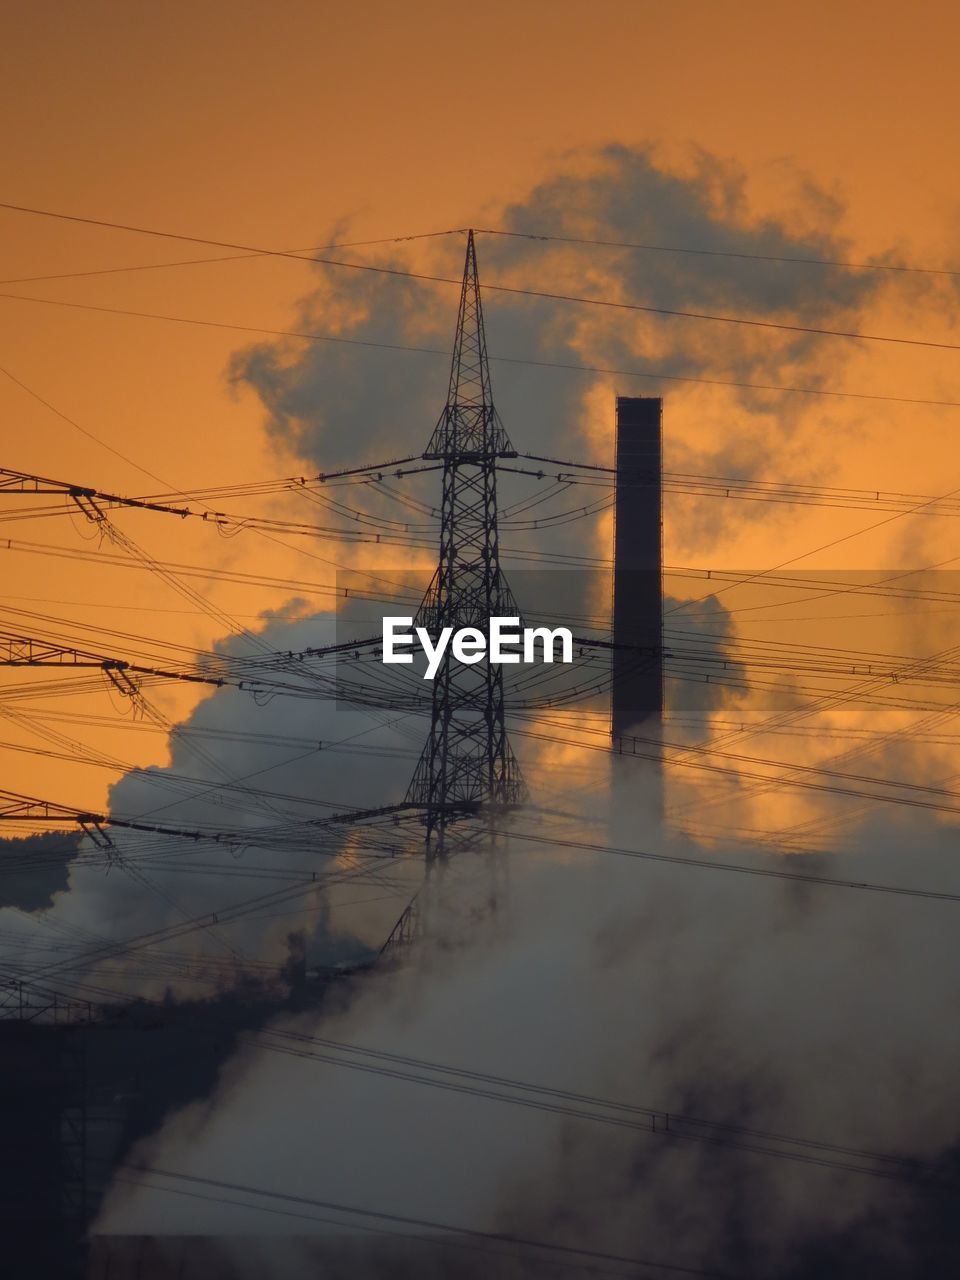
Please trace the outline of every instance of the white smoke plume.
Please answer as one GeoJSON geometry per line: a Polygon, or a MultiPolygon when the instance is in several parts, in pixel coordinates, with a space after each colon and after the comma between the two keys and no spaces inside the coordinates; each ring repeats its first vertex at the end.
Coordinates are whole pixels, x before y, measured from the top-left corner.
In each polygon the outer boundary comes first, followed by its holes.
{"type": "MultiPolygon", "coordinates": [[[[258,707],[249,692],[227,687],[202,702],[170,738],[170,765],[129,773],[111,789],[111,810],[146,824],[186,831],[207,829],[250,832],[250,839],[225,846],[110,828],[111,848],[99,849],[86,836],[45,911],[0,910],[4,965],[37,986],[70,992],[78,980],[80,998],[163,997],[167,991],[194,997],[256,976],[278,980],[294,934],[306,944],[306,959],[315,966],[374,953],[412,894],[410,868],[365,863],[352,854],[349,832],[310,827],[333,813],[401,800],[421,742],[417,718],[349,707],[331,697],[277,697],[258,707]],[[292,829],[298,840],[286,850],[257,840],[258,830],[292,829]],[[182,930],[173,939],[150,942],[151,934],[167,929],[182,930]]],[[[335,643],[334,619],[323,615],[265,625],[261,637],[272,648],[299,651],[335,643]]],[[[76,854],[76,837],[61,837],[76,854]]]]}
{"type": "MultiPolygon", "coordinates": [[[[814,1148],[812,1164],[749,1151],[756,1130],[937,1162],[957,1140],[958,1087],[949,1066],[960,1048],[960,1033],[949,1013],[957,1001],[956,900],[931,901],[834,885],[791,883],[731,870],[652,863],[608,853],[549,851],[549,837],[539,847],[520,840],[510,848],[508,904],[492,931],[470,937],[460,913],[447,927],[462,934],[460,948],[426,946],[416,962],[394,974],[370,975],[342,1015],[284,1020],[231,1063],[215,1096],[182,1112],[131,1155],[131,1164],[466,1227],[741,1275],[836,1275],[838,1240],[866,1249],[874,1236],[912,1258],[907,1222],[929,1192],[834,1166],[853,1162],[814,1148]],[[309,1036],[659,1111],[730,1125],[701,1142],[578,1119],[434,1087],[439,1074],[420,1068],[400,1080],[277,1051],[277,1045],[310,1049],[309,1036]],[[821,1271],[801,1269],[800,1254],[818,1241],[826,1250],[821,1271]]],[[[855,858],[799,860],[803,872],[824,877],[960,893],[948,833],[879,821],[860,829],[862,852],[855,858]]],[[[137,1234],[330,1233],[328,1223],[296,1222],[156,1189],[118,1185],[102,1213],[99,1231],[137,1234]]],[[[695,843],[662,833],[629,761],[591,768],[595,799],[583,807],[599,821],[579,834],[600,844],[702,859],[695,843]]],[[[750,859],[737,847],[712,850],[717,863],[770,869],[777,859],[750,859]]],[[[587,779],[574,770],[554,776],[556,791],[572,792],[587,779]]],[[[477,865],[447,884],[455,902],[477,865]]],[[[372,1061],[340,1050],[341,1063],[372,1061]]],[[[184,1185],[142,1174],[159,1188],[184,1185]]],[[[524,1103],[531,1095],[500,1088],[524,1103]]]]}

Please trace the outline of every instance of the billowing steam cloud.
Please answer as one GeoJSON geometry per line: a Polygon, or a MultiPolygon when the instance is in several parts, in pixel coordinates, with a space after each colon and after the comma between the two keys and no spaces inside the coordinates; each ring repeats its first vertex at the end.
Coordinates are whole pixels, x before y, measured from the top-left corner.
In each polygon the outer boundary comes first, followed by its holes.
{"type": "MultiPolygon", "coordinates": [[[[333,272],[300,306],[297,328],[337,333],[349,342],[258,346],[236,357],[230,376],[257,391],[268,411],[268,429],[318,468],[418,451],[427,438],[444,397],[447,356],[374,349],[367,342],[448,350],[456,292],[415,288],[386,276],[333,272]]],[[[486,305],[497,402],[518,449],[609,460],[610,399],[623,380],[496,361],[496,355],[617,368],[653,367],[674,376],[719,376],[736,381],[804,381],[812,386],[820,376],[817,339],[808,335],[775,336],[737,328],[490,294],[486,305]]],[[[717,253],[758,253],[786,257],[842,257],[843,246],[833,230],[840,213],[818,197],[794,215],[802,230],[769,222],[751,223],[741,193],[742,177],[705,158],[688,178],[665,171],[646,152],[612,148],[537,188],[498,219],[505,230],[653,244],[687,244],[717,253]]],[[[869,280],[854,273],[803,271],[788,263],[744,263],[737,259],[605,248],[586,255],[574,245],[482,236],[481,275],[551,292],[631,299],[680,310],[737,311],[796,321],[848,319],[869,298],[869,280]]],[[[368,771],[351,768],[351,757],[270,747],[256,741],[191,743],[188,734],[172,742],[172,768],[133,773],[114,789],[114,804],[127,815],[166,817],[177,827],[225,814],[254,826],[270,819],[269,802],[244,800],[216,788],[222,777],[248,778],[289,795],[373,799],[368,771]],[[191,776],[209,787],[192,800],[167,773],[191,776]]],[[[809,402],[767,398],[742,390],[712,393],[705,422],[700,387],[666,383],[670,396],[667,468],[762,470],[769,449],[758,446],[776,429],[779,466],[785,458],[785,423],[798,436],[811,467],[819,456],[804,425],[809,402]],[[737,433],[716,430],[716,413],[738,411],[737,433]]],[[[215,908],[222,898],[214,858],[210,875],[192,874],[185,894],[183,873],[143,866],[157,892],[95,859],[96,867],[75,866],[70,892],[59,896],[55,914],[84,930],[133,936],[215,908]]],[[[200,705],[188,729],[274,732],[281,723],[309,740],[350,735],[349,715],[339,707],[332,731],[326,728],[331,709],[316,701],[254,709],[244,696],[226,690],[200,705]]],[[[716,519],[709,503],[679,499],[667,524],[668,546],[702,546],[716,519]]],[[[286,651],[317,643],[323,627],[276,623],[263,634],[268,643],[286,651]]],[[[459,242],[430,249],[429,266],[455,278],[461,266],[459,242]]],[[[575,525],[552,530],[550,550],[582,550],[575,525]]],[[[394,762],[376,777],[398,799],[405,767],[394,762]]],[[[5,926],[18,948],[27,925],[15,916],[5,926]]],[[[641,379],[627,389],[653,393],[664,387],[641,379]]],[[[363,719],[363,743],[377,742],[375,727],[363,719]]],[[[609,555],[606,524],[599,530],[598,553],[609,555]]],[[[419,491],[435,504],[428,475],[419,491]]],[[[743,519],[776,511],[751,507],[743,519]]],[[[250,893],[267,885],[249,880],[250,893]]]]}
{"type": "MultiPolygon", "coordinates": [[[[758,1130],[844,1147],[899,1152],[934,1163],[956,1140],[957,1087],[949,1067],[960,1047],[951,1011],[957,997],[954,902],[931,902],[836,887],[781,884],[747,874],[645,863],[608,854],[539,855],[524,841],[512,847],[509,921],[494,938],[424,956],[417,967],[368,979],[344,1017],[281,1022],[267,1037],[270,1046],[240,1056],[213,1101],[186,1110],[132,1158],[160,1169],[293,1195],[735,1275],[827,1277],[859,1275],[854,1260],[879,1255],[877,1275],[906,1275],[915,1249],[945,1247],[942,1223],[938,1241],[909,1239],[912,1218],[936,1212],[936,1193],[837,1167],[857,1161],[822,1149],[789,1148],[788,1158],[755,1154],[758,1130]],[[543,1098],[500,1087],[521,1105],[445,1091],[450,1076],[415,1068],[413,1082],[349,1068],[372,1060],[340,1051],[340,1066],[285,1053],[310,1047],[291,1035],[323,1038],[495,1076],[660,1110],[661,1132],[641,1131],[529,1109],[543,1098]],[[699,1117],[734,1126],[693,1142],[682,1116],[699,1117]],[[662,1112],[673,1113],[679,1137],[662,1132],[662,1112]]],[[[105,1231],[182,1234],[290,1231],[290,1224],[225,1203],[119,1186],[100,1223],[105,1231]]],[[[960,889],[947,835],[909,828],[914,854],[904,870],[905,827],[878,824],[864,831],[865,853],[855,860],[805,862],[804,870],[827,876],[960,889]]],[[[695,857],[696,846],[663,837],[636,794],[633,770],[598,794],[597,812],[617,815],[595,840],[695,857]]],[[[330,1231],[302,1205],[296,1233],[330,1231]]],[[[276,1275],[308,1275],[307,1248],[302,1254],[276,1275]]],[[[143,1175],[140,1180],[183,1190],[191,1185],[143,1175]]],[[[745,864],[742,852],[725,848],[720,859],[745,864]]]]}
{"type": "Polygon", "coordinates": [[[68,835],[55,834],[0,840],[0,906],[14,906],[26,911],[42,910],[52,905],[55,894],[67,889],[69,861],[77,854],[80,838],[76,833],[68,835]]]}
{"type": "MultiPolygon", "coordinates": [[[[790,472],[798,458],[808,479],[833,456],[827,438],[841,427],[832,401],[697,384],[695,379],[814,388],[839,386],[850,345],[825,351],[823,338],[638,312],[612,310],[489,291],[485,303],[495,400],[515,445],[522,450],[610,462],[612,394],[668,394],[670,428],[665,441],[666,470],[752,477],[790,472]],[[577,373],[570,364],[610,370],[606,375],[577,373]],[[631,371],[662,377],[629,377],[631,371]]],[[[798,325],[849,328],[878,291],[877,279],[868,274],[752,258],[843,260],[846,248],[837,232],[842,210],[810,187],[788,224],[750,218],[742,173],[703,156],[689,177],[660,168],[649,151],[613,147],[539,186],[492,221],[503,231],[558,236],[556,243],[481,234],[477,239],[481,280],[563,295],[635,301],[651,309],[746,316],[798,325]],[[702,248],[703,255],[615,247],[623,243],[702,248]],[[564,242],[563,237],[602,240],[614,247],[591,249],[564,242]]],[[[449,348],[456,291],[361,273],[327,271],[316,291],[301,301],[296,330],[333,333],[348,343],[262,344],[237,355],[231,370],[233,381],[254,390],[268,411],[267,429],[324,471],[363,458],[378,461],[423,447],[443,403],[447,356],[374,348],[364,344],[407,345],[445,353],[449,348]]],[[[667,535],[678,548],[702,547],[718,534],[714,505],[679,501],[667,535]]],[[[463,265],[459,237],[408,263],[429,273],[458,279],[463,265]]]]}
{"type": "MultiPolygon", "coordinates": [[[[947,895],[938,900],[757,876],[781,864],[743,850],[757,829],[704,846],[660,828],[653,785],[631,761],[611,761],[581,743],[550,751],[522,748],[537,804],[576,815],[564,828],[521,820],[508,848],[509,888],[493,926],[463,933],[460,947],[428,945],[407,968],[363,979],[342,1016],[281,1021],[231,1063],[213,1099],[179,1113],[134,1153],[133,1163],[301,1197],[297,1220],[238,1207],[216,1189],[203,1198],[117,1182],[98,1225],[103,1232],[231,1235],[323,1231],[305,1203],[326,1201],[738,1276],[818,1277],[920,1275],[915,1260],[952,1247],[937,1206],[909,1184],[842,1169],[840,1154],[812,1161],[754,1152],[747,1130],[811,1139],[821,1146],[898,1151],[928,1162],[943,1161],[957,1138],[956,930],[958,883],[947,829],[862,819],[848,859],[808,858],[792,865],[823,878],[923,887],[947,895]],[[427,1062],[730,1125],[729,1141],[703,1141],[534,1108],[530,1091],[508,1090],[514,1103],[445,1088],[427,1062]],[[359,1069],[312,1058],[314,1035],[420,1060],[416,1081],[359,1069]],[[739,871],[666,863],[583,849],[586,844],[737,864],[739,871]]],[[[638,301],[646,306],[853,327],[877,286],[861,274],[722,256],[740,253],[786,258],[843,258],[838,209],[814,198],[793,225],[751,221],[738,176],[706,160],[687,178],[660,169],[648,152],[614,148],[539,187],[499,216],[504,230],[705,249],[709,257],[612,248],[583,256],[574,244],[481,237],[481,274],[535,290],[638,301]]],[[[252,349],[236,357],[230,376],[262,397],[270,431],[319,469],[418,452],[443,403],[445,359],[427,353],[369,349],[365,342],[447,349],[454,293],[415,293],[407,284],[359,276],[330,275],[302,305],[297,328],[332,332],[349,342],[252,349]]],[[[541,369],[494,359],[496,403],[519,449],[609,461],[612,390],[670,394],[667,469],[763,475],[773,445],[781,468],[803,453],[808,477],[827,456],[819,434],[828,413],[802,397],[541,369]]],[[[486,307],[491,355],[736,382],[819,385],[842,365],[824,366],[818,338],[491,294],[486,307]]],[[[253,740],[209,746],[229,773],[290,794],[372,803],[400,795],[413,762],[394,754],[383,770],[323,751],[288,759],[253,740]]],[[[119,874],[75,868],[50,917],[87,930],[145,931],[174,919],[161,869],[148,870],[165,895],[149,894],[119,874]]],[[[284,734],[342,741],[371,730],[366,719],[305,700],[256,722],[284,734]]],[[[480,861],[455,866],[433,908],[436,934],[449,940],[486,869],[480,861]]],[[[173,809],[179,825],[234,804],[216,776],[175,744],[173,770],[203,779],[211,792],[173,809]]],[[[720,518],[690,499],[666,531],[674,548],[709,550],[720,518]]],[[[200,705],[190,726],[239,731],[253,722],[248,703],[224,691],[200,705]]],[[[247,953],[276,958],[295,916],[225,935],[247,953]]],[[[123,779],[113,798],[127,812],[157,813],[161,794],[148,773],[123,779]]],[[[315,622],[268,627],[264,638],[284,650],[318,643],[315,622]]],[[[192,883],[191,912],[224,900],[219,866],[192,883]]],[[[459,247],[424,250],[432,274],[457,275],[459,247]]],[[[312,945],[353,932],[350,916],[332,916],[312,945]]],[[[365,739],[389,750],[412,742],[378,729],[365,739]]],[[[737,519],[784,521],[784,512],[756,507],[737,519]]],[[[306,1274],[310,1245],[285,1274],[306,1274]]],[[[818,815],[836,813],[837,799],[817,798],[818,815]]],[[[262,799],[243,821],[262,820],[262,799]]],[[[434,1274],[459,1274],[446,1259],[434,1274]]]]}
{"type": "MultiPolygon", "coordinates": [[[[230,687],[202,702],[170,739],[171,765],[129,773],[111,789],[111,811],[150,824],[188,831],[250,829],[250,842],[225,846],[111,828],[111,847],[98,848],[85,836],[67,877],[62,864],[46,873],[55,902],[51,912],[3,912],[3,960],[53,990],[77,973],[78,957],[83,957],[83,980],[99,992],[194,995],[213,982],[226,987],[248,974],[279,977],[291,934],[303,933],[310,963],[330,963],[378,946],[410,896],[407,873],[353,856],[343,829],[328,832],[313,826],[331,813],[400,800],[418,752],[423,729],[410,729],[410,720],[377,710],[354,710],[329,698],[280,696],[258,707],[249,693],[230,687]],[[262,847],[256,833],[280,828],[297,837],[288,848],[262,847]],[[144,937],[145,944],[118,960],[109,944],[144,937]],[[148,935],[167,928],[182,929],[182,936],[151,944],[148,935]],[[156,947],[174,952],[178,963],[156,963],[156,947]],[[369,761],[376,761],[375,779],[368,776],[369,761]],[[326,888],[333,879],[343,882],[340,890],[326,888]]],[[[268,646],[298,651],[333,644],[336,626],[328,615],[267,625],[260,634],[268,646]]],[[[48,846],[77,851],[76,836],[53,836],[18,842],[18,866],[29,856],[44,863],[48,846]]],[[[20,896],[16,903],[28,909],[39,904],[20,896]]]]}

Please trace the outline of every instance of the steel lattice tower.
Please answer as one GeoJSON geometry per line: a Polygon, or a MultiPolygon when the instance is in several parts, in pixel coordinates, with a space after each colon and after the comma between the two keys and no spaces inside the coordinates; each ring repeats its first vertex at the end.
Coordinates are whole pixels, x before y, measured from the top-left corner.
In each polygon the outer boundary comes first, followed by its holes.
{"type": "MultiPolygon", "coordinates": [[[[439,563],[415,620],[435,638],[443,627],[474,627],[489,639],[489,618],[496,616],[516,617],[520,614],[499,562],[496,474],[498,459],[517,457],[492,401],[473,229],[469,231],[447,401],[423,458],[443,463],[443,480],[439,563]]],[[[503,670],[499,664],[462,665],[448,654],[434,679],[431,730],[407,793],[407,800],[425,808],[427,864],[445,856],[445,829],[449,805],[476,802],[498,807],[519,804],[527,791],[505,730],[503,670]]]]}

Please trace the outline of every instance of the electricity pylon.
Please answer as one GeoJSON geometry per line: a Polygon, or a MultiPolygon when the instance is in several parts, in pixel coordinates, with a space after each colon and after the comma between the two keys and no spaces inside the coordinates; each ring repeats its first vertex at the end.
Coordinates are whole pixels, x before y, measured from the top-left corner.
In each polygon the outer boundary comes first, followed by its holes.
{"type": "MultiPolygon", "coordinates": [[[[447,401],[423,458],[442,462],[443,474],[439,563],[418,611],[416,624],[427,629],[434,641],[444,627],[477,629],[489,643],[490,617],[519,617],[518,608],[502,571],[499,558],[496,476],[498,459],[517,457],[492,401],[473,229],[469,231],[447,401]]],[[[527,790],[505,729],[503,668],[484,659],[475,665],[459,664],[448,651],[433,683],[431,730],[407,793],[407,801],[425,809],[427,864],[445,857],[445,830],[451,806],[477,802],[494,810],[522,803],[527,790]]]]}

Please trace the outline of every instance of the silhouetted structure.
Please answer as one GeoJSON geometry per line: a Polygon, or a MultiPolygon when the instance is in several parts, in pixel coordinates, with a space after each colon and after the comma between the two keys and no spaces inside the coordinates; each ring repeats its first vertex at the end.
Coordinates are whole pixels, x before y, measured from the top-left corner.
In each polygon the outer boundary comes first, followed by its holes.
{"type": "Polygon", "coordinates": [[[86,1171],[86,1095],[84,1043],[79,1026],[37,1025],[23,1019],[0,1020],[0,1127],[4,1136],[0,1169],[0,1272],[11,1280],[24,1280],[53,1275],[68,1280],[82,1275],[83,1261],[81,1245],[87,1222],[86,1171]]]}
{"type": "MultiPolygon", "coordinates": [[[[298,1013],[337,1002],[354,975],[292,981],[289,989],[239,989],[208,1000],[156,1003],[140,1001],[98,1007],[79,1002],[39,998],[25,991],[0,1005],[0,1275],[5,1280],[81,1280],[87,1273],[88,1233],[117,1168],[139,1139],[158,1130],[168,1112],[211,1095],[224,1063],[235,1054],[240,1039],[283,1012],[298,1013]]],[[[152,1273],[138,1263],[128,1271],[109,1271],[112,1280],[128,1275],[144,1280],[152,1273]]]]}
{"type": "Polygon", "coordinates": [[[616,740],[645,725],[658,734],[663,708],[662,503],[662,399],[651,397],[618,397],[616,401],[616,471],[613,636],[612,736],[616,740]]]}
{"type": "MultiPolygon", "coordinates": [[[[473,230],[469,232],[447,402],[423,458],[442,462],[443,474],[439,564],[415,621],[436,638],[442,629],[473,627],[489,638],[491,616],[517,616],[519,612],[499,562],[496,474],[498,459],[517,457],[492,399],[473,230]]],[[[443,857],[446,822],[452,807],[484,803],[505,806],[521,803],[527,792],[505,730],[503,667],[485,660],[474,666],[460,664],[447,655],[434,681],[431,730],[407,795],[408,802],[425,806],[427,862],[443,857]]]]}

